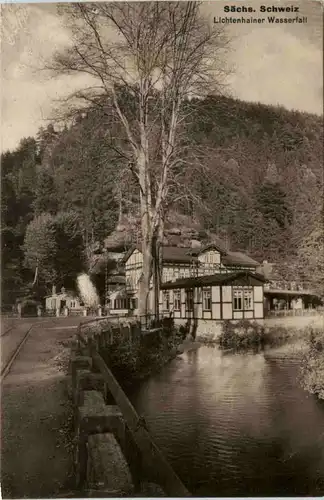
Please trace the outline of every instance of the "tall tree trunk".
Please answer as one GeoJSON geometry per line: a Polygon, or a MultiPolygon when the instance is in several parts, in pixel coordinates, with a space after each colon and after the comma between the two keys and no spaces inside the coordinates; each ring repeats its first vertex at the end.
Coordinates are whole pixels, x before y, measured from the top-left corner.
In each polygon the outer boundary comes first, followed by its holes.
{"type": "Polygon", "coordinates": [[[33,287],[38,281],[38,263],[37,263],[35,271],[34,279],[32,285],[33,287]]]}
{"type": "Polygon", "coordinates": [[[151,305],[149,300],[150,296],[150,284],[152,273],[152,264],[153,260],[152,255],[152,245],[153,241],[152,226],[152,207],[151,194],[148,173],[148,156],[144,148],[143,149],[138,158],[139,181],[141,190],[140,200],[141,212],[141,228],[142,244],[143,266],[142,274],[139,285],[139,315],[148,315],[151,311],[151,305]]]}
{"type": "Polygon", "coordinates": [[[119,205],[118,221],[117,226],[119,226],[122,222],[123,211],[122,198],[122,194],[121,187],[118,187],[118,207],[119,205]]]}
{"type": "Polygon", "coordinates": [[[141,316],[145,316],[151,313],[150,292],[150,284],[152,273],[152,265],[153,261],[152,254],[152,243],[148,244],[142,241],[143,268],[141,277],[139,281],[139,313],[141,316]]]}
{"type": "Polygon", "coordinates": [[[156,318],[160,317],[159,316],[159,299],[160,279],[159,272],[160,274],[159,261],[159,246],[158,237],[155,232],[152,244],[153,274],[153,286],[152,293],[153,311],[156,318]]]}
{"type": "Polygon", "coordinates": [[[156,244],[157,248],[156,257],[157,281],[156,291],[157,299],[157,314],[159,314],[159,303],[160,289],[162,281],[163,275],[163,256],[162,254],[163,250],[164,228],[164,213],[159,222],[158,230],[157,231],[157,235],[158,235],[156,244]]]}

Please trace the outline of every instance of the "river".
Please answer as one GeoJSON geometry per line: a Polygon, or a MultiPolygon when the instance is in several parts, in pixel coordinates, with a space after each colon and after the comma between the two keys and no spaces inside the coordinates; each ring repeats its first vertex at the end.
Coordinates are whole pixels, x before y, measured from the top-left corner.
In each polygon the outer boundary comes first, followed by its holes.
{"type": "Polygon", "coordinates": [[[298,379],[300,362],[298,349],[290,348],[273,349],[261,354],[225,354],[215,347],[202,346],[197,349],[184,353],[142,384],[130,397],[139,414],[143,415],[155,440],[182,480],[194,496],[322,496],[324,492],[324,403],[301,389],[298,379]]]}

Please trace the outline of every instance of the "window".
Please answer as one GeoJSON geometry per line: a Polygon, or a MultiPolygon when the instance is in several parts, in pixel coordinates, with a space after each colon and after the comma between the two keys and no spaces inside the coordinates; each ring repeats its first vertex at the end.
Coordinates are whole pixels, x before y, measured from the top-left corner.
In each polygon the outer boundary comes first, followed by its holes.
{"type": "Polygon", "coordinates": [[[211,309],[211,289],[210,287],[208,288],[204,288],[203,291],[203,310],[208,311],[212,310],[211,309]]]}
{"type": "Polygon", "coordinates": [[[233,292],[233,310],[243,310],[243,289],[234,289],[233,292]]]}
{"type": "Polygon", "coordinates": [[[251,289],[245,289],[244,292],[244,310],[252,310],[253,308],[253,290],[251,289]]]}
{"type": "Polygon", "coordinates": [[[56,307],[56,299],[51,299],[51,309],[55,309],[56,307]]]}
{"type": "Polygon", "coordinates": [[[131,308],[133,309],[137,309],[138,307],[138,299],[136,298],[132,298],[131,301],[131,308]]]}
{"type": "Polygon", "coordinates": [[[189,311],[193,310],[193,290],[186,290],[186,299],[185,303],[186,305],[186,310],[189,311]]]}
{"type": "Polygon", "coordinates": [[[129,309],[129,299],[127,298],[117,298],[119,299],[115,299],[114,304],[114,309],[129,309]]]}
{"type": "Polygon", "coordinates": [[[174,310],[180,311],[181,307],[181,290],[174,290],[174,310]]]}
{"type": "Polygon", "coordinates": [[[191,277],[195,277],[199,275],[198,272],[198,265],[197,267],[196,263],[192,263],[190,267],[190,275],[191,277]]]}
{"type": "Polygon", "coordinates": [[[163,310],[165,311],[169,311],[170,307],[170,295],[169,291],[163,291],[163,310]]]}
{"type": "Polygon", "coordinates": [[[185,271],[187,271],[183,268],[180,268],[179,271],[179,278],[184,278],[185,276],[185,271]]]}
{"type": "Polygon", "coordinates": [[[245,288],[241,287],[243,288],[237,288],[233,289],[233,310],[236,311],[249,310],[253,310],[253,289],[251,288],[245,288]]]}

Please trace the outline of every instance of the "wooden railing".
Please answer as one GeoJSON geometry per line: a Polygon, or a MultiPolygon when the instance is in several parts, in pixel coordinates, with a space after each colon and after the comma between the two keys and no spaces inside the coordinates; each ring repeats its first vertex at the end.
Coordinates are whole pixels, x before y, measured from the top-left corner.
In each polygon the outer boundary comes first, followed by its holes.
{"type": "MultiPolygon", "coordinates": [[[[128,433],[135,444],[140,455],[143,468],[148,471],[151,480],[160,486],[168,496],[175,496],[186,497],[191,496],[186,488],[165,458],[150,434],[146,424],[143,418],[139,416],[108,366],[99,353],[101,347],[108,348],[113,341],[114,331],[121,328],[124,334],[130,338],[134,335],[141,335],[141,328],[140,323],[127,324],[122,328],[121,326],[123,322],[127,318],[118,318],[116,322],[110,318],[96,318],[79,324],[76,341],[76,347],[79,353],[84,356],[90,356],[93,368],[100,373],[106,386],[112,396],[122,415],[128,433]],[[94,334],[90,331],[89,326],[101,325],[105,321],[108,323],[104,329],[94,328],[94,334]]],[[[148,317],[144,322],[147,324],[148,317]]]]}
{"type": "Polygon", "coordinates": [[[292,316],[315,316],[321,314],[320,310],[314,309],[283,309],[281,310],[272,310],[267,312],[265,316],[268,317],[273,317],[292,316]]]}
{"type": "Polygon", "coordinates": [[[265,291],[271,289],[286,291],[297,291],[295,292],[302,291],[310,291],[312,287],[311,283],[309,282],[298,282],[279,280],[271,280],[267,283],[265,283],[264,287],[265,291]]]}

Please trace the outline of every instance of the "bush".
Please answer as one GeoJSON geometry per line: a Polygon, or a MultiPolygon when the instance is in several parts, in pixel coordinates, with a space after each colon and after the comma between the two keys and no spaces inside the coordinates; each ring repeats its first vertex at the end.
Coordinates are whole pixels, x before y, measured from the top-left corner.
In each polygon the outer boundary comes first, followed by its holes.
{"type": "Polygon", "coordinates": [[[313,394],[317,395],[320,399],[324,399],[324,332],[311,329],[308,342],[308,349],[302,360],[301,373],[301,383],[304,389],[313,394]]]}
{"type": "MultiPolygon", "coordinates": [[[[270,327],[265,327],[256,323],[252,323],[246,320],[242,320],[236,323],[229,321],[225,321],[222,332],[217,341],[222,349],[233,349],[237,350],[250,349],[269,347],[277,347],[298,340],[305,339],[309,339],[312,331],[311,326],[304,329],[297,330],[290,328],[286,328],[278,326],[270,327]]],[[[317,335],[312,342],[312,346],[319,351],[324,349],[324,341],[320,343],[317,335]]]]}
{"type": "Polygon", "coordinates": [[[263,346],[264,336],[264,328],[256,323],[252,323],[249,321],[243,320],[236,323],[233,323],[229,321],[224,321],[222,332],[218,339],[218,343],[222,349],[233,349],[237,350],[257,348],[263,346]]]}
{"type": "Polygon", "coordinates": [[[190,331],[190,324],[189,320],[188,320],[185,325],[181,325],[179,328],[179,335],[181,335],[183,341],[186,338],[190,331]]]}
{"type": "Polygon", "coordinates": [[[160,331],[154,331],[145,335],[138,336],[132,339],[126,339],[120,331],[114,334],[112,343],[109,348],[101,349],[100,353],[107,364],[123,386],[131,384],[155,371],[159,369],[167,362],[175,356],[176,348],[181,342],[183,336],[175,326],[172,318],[162,322],[160,331]]]}

